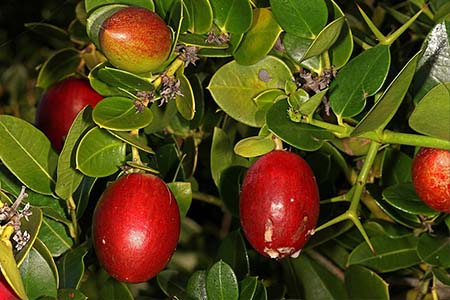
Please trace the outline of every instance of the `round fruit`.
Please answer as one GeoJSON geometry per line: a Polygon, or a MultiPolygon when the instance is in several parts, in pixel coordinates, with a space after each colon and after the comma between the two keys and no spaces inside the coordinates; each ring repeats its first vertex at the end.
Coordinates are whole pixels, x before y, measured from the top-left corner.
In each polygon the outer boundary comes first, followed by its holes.
{"type": "Polygon", "coordinates": [[[155,13],[147,9],[140,7],[126,7],[117,11],[104,21],[99,33],[99,41],[101,50],[111,63],[115,66],[124,70],[136,73],[140,73],[154,71],[168,58],[172,45],[171,36],[171,31],[163,20],[155,13]]]}
{"type": "Polygon", "coordinates": [[[6,280],[6,279],[0,272],[0,299],[3,300],[18,300],[19,298],[15,293],[6,280]]]}
{"type": "Polygon", "coordinates": [[[319,213],[319,193],[317,184],[313,173],[306,161],[299,156],[291,152],[280,150],[275,150],[258,159],[248,170],[244,179],[240,196],[240,218],[244,233],[253,248],[263,255],[278,259],[288,256],[296,257],[309,238],[313,229],[316,225],[319,213]]]}
{"type": "Polygon", "coordinates": [[[60,152],[63,146],[64,139],[78,113],[87,105],[95,106],[103,97],[91,88],[88,80],[80,78],[70,77],[59,82],[52,86],[43,94],[37,107],[35,123],[37,127],[44,132],[51,142],[55,150],[60,152]]]}
{"type": "Polygon", "coordinates": [[[412,166],[412,178],[413,184],[418,195],[426,205],[438,211],[443,212],[450,213],[450,151],[446,150],[430,148],[421,148],[414,158],[412,166]]]}
{"type": "Polygon", "coordinates": [[[105,190],[96,206],[93,217],[93,237],[94,247],[100,263],[110,275],[120,281],[133,283],[144,282],[158,274],[167,264],[177,245],[180,229],[180,219],[178,207],[176,200],[164,181],[154,175],[133,173],[123,176],[113,183],[105,190]]]}

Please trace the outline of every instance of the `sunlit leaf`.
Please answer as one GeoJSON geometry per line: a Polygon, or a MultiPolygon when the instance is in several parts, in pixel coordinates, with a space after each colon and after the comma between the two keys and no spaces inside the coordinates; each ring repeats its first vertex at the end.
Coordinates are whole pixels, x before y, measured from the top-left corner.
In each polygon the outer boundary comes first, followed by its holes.
{"type": "Polygon", "coordinates": [[[222,261],[217,261],[208,271],[206,278],[206,287],[208,298],[220,300],[237,300],[239,296],[238,287],[238,283],[235,275],[232,268],[229,265],[222,261]]]}

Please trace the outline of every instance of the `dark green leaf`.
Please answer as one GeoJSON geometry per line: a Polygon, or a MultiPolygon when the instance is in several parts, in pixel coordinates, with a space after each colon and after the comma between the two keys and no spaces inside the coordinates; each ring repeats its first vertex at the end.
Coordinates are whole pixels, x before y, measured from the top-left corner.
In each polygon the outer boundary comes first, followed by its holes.
{"type": "Polygon", "coordinates": [[[313,71],[317,73],[321,72],[322,67],[320,57],[313,57],[309,59],[301,61],[306,52],[312,44],[313,40],[308,38],[301,37],[287,31],[283,36],[282,40],[287,53],[298,63],[305,68],[309,70],[313,71]]]}
{"type": "Polygon", "coordinates": [[[186,120],[191,120],[194,118],[196,109],[195,106],[194,92],[193,91],[190,83],[188,79],[182,72],[178,72],[176,77],[180,82],[180,89],[182,96],[177,95],[176,100],[176,105],[179,112],[186,120]]]}
{"type": "Polygon", "coordinates": [[[59,289],[58,292],[58,300],[87,300],[88,298],[83,293],[78,290],[74,289],[59,289]]]}
{"type": "Polygon", "coordinates": [[[126,92],[117,88],[117,87],[109,85],[101,80],[100,79],[98,75],[98,71],[102,69],[107,64],[105,63],[100,63],[92,69],[88,76],[90,83],[91,87],[95,90],[100,94],[106,97],[107,96],[124,96],[129,97],[130,95],[126,92]]]}
{"type": "Polygon", "coordinates": [[[417,264],[421,261],[417,254],[417,248],[418,238],[412,235],[406,237],[393,239],[385,236],[372,237],[371,242],[375,249],[376,254],[373,254],[369,248],[366,242],[363,242],[351,252],[348,261],[348,265],[352,265],[359,264],[370,268],[377,272],[381,273],[390,272],[403,269],[417,264]]]}
{"type": "Polygon", "coordinates": [[[176,101],[171,101],[163,106],[159,106],[155,103],[150,106],[150,110],[152,111],[153,116],[153,120],[149,126],[145,127],[144,131],[147,134],[155,133],[156,132],[161,131],[166,127],[167,127],[174,117],[176,116],[177,112],[176,101]]]}
{"type": "Polygon", "coordinates": [[[191,25],[189,30],[194,33],[199,33],[199,34],[208,32],[211,29],[213,21],[213,13],[211,5],[209,1],[205,0],[186,0],[185,3],[190,16],[190,21],[191,25]]]}
{"type": "MultiPolygon", "coordinates": [[[[353,36],[348,22],[346,22],[343,27],[337,40],[331,48],[329,52],[330,52],[331,64],[333,66],[333,70],[337,70],[341,68],[346,65],[352,54],[354,44],[353,40],[353,36]]],[[[331,0],[333,7],[333,14],[335,20],[345,15],[343,12],[335,2],[336,1],[331,0]]]]}
{"type": "Polygon", "coordinates": [[[138,136],[134,135],[129,132],[121,131],[116,131],[108,130],[109,133],[115,137],[132,146],[147,153],[154,154],[155,152],[148,146],[144,136],[138,136]]]}
{"type": "Polygon", "coordinates": [[[383,186],[387,186],[399,183],[404,183],[411,182],[411,172],[412,158],[406,154],[394,148],[390,147],[385,150],[383,154],[382,163],[382,171],[381,182],[383,186]]]}
{"type": "Polygon", "coordinates": [[[185,287],[187,282],[187,278],[180,272],[176,270],[164,270],[157,275],[157,279],[158,285],[161,289],[168,297],[175,298],[179,298],[181,299],[185,297],[185,291],[184,287],[185,287]]]}
{"type": "Polygon", "coordinates": [[[104,177],[115,173],[125,160],[125,143],[114,137],[105,130],[96,127],[90,130],[83,138],[80,143],[76,153],[76,162],[77,168],[86,175],[93,177],[104,177]]]}
{"type": "Polygon", "coordinates": [[[67,251],[64,256],[59,259],[57,263],[58,272],[60,277],[59,288],[65,288],[78,289],[81,281],[83,277],[85,270],[85,265],[83,260],[87,253],[89,249],[85,246],[81,246],[71,250],[67,251]]]}
{"type": "Polygon", "coordinates": [[[43,65],[40,70],[37,79],[36,86],[41,88],[46,89],[60,80],[76,73],[76,71],[79,66],[81,62],[81,57],[80,52],[76,49],[68,48],[70,49],[62,49],[53,54],[43,65]]]}
{"type": "Polygon", "coordinates": [[[188,281],[186,288],[186,292],[189,299],[202,300],[208,300],[208,298],[206,288],[206,271],[195,271],[191,276],[188,281]]]}
{"type": "Polygon", "coordinates": [[[58,40],[67,44],[70,42],[68,32],[54,25],[48,23],[44,23],[33,22],[24,24],[25,28],[26,28],[35,33],[39,35],[43,38],[48,39],[50,38],[58,40]]]}
{"type": "Polygon", "coordinates": [[[446,268],[450,268],[450,237],[446,236],[433,236],[429,234],[422,234],[420,238],[418,243],[417,250],[419,256],[422,260],[431,265],[446,268]]]}
{"type": "Polygon", "coordinates": [[[390,54],[389,47],[384,45],[380,45],[363,52],[354,58],[341,69],[336,78],[332,83],[330,87],[330,104],[334,112],[339,116],[344,118],[354,116],[361,112],[365,106],[367,97],[375,94],[382,86],[386,78],[390,64],[390,54]]]}
{"type": "Polygon", "coordinates": [[[40,231],[38,235],[39,239],[43,242],[50,252],[52,256],[57,257],[72,248],[73,244],[73,240],[71,239],[67,229],[62,223],[58,222],[44,216],[42,223],[40,231]]]}
{"type": "Polygon", "coordinates": [[[223,261],[229,265],[233,270],[236,275],[237,279],[242,279],[249,274],[250,270],[249,259],[247,252],[246,246],[242,235],[239,229],[228,234],[227,236],[221,243],[217,253],[217,259],[223,261]]]}
{"type": "Polygon", "coordinates": [[[182,217],[186,216],[187,213],[190,207],[192,200],[192,192],[191,183],[189,182],[169,182],[168,186],[174,195],[178,204],[178,205],[180,212],[180,216],[182,217]]]}
{"type": "Polygon", "coordinates": [[[222,261],[217,261],[209,270],[206,277],[206,287],[208,298],[220,300],[237,300],[239,296],[238,283],[235,275],[232,269],[229,265],[222,261]]]}
{"type": "Polygon", "coordinates": [[[440,84],[431,89],[420,101],[409,118],[409,124],[411,128],[420,133],[450,141],[450,83],[446,83],[444,84],[440,84]]]}
{"type": "Polygon", "coordinates": [[[393,117],[400,106],[407,92],[415,71],[418,59],[421,52],[419,52],[414,56],[413,56],[391,83],[380,98],[374,105],[369,112],[354,129],[352,133],[353,136],[357,136],[366,132],[383,130],[393,117]]]}
{"type": "Polygon", "coordinates": [[[106,66],[98,69],[97,74],[98,78],[107,84],[114,87],[123,89],[131,92],[142,91],[150,91],[154,90],[154,86],[149,79],[140,76],[126,71],[106,66]]]}
{"type": "Polygon", "coordinates": [[[84,1],[85,5],[85,8],[87,12],[88,13],[92,12],[95,9],[101,6],[115,4],[126,4],[132,6],[141,6],[153,11],[154,9],[154,4],[152,0],[86,0],[84,1]]]}
{"type": "Polygon", "coordinates": [[[103,284],[100,290],[100,299],[123,300],[133,300],[134,298],[130,290],[126,284],[118,281],[112,278],[108,278],[103,284]]]}
{"type": "Polygon", "coordinates": [[[241,188],[241,184],[245,174],[247,168],[242,166],[232,166],[222,171],[220,175],[220,180],[219,189],[220,197],[224,202],[227,208],[234,217],[239,217],[239,196],[241,188]]]}
{"type": "Polygon", "coordinates": [[[210,1],[213,10],[214,20],[215,24],[219,27],[222,32],[239,33],[243,33],[247,31],[251,25],[252,21],[252,8],[248,0],[233,0],[229,1],[215,0],[210,1]]]}
{"type": "Polygon", "coordinates": [[[239,296],[239,300],[250,300],[254,299],[254,297],[256,290],[258,281],[257,277],[247,277],[240,281],[239,284],[239,288],[240,292],[239,296]]]}
{"type": "Polygon", "coordinates": [[[368,220],[364,225],[364,227],[369,235],[370,236],[385,235],[391,238],[398,238],[407,236],[411,232],[406,228],[399,224],[379,219],[368,220]]]}
{"type": "Polygon", "coordinates": [[[56,163],[58,158],[49,141],[45,135],[31,124],[19,118],[7,115],[0,115],[0,159],[7,168],[24,184],[33,191],[48,195],[52,194],[55,182],[54,177],[56,170],[56,163]]]}
{"type": "Polygon", "coordinates": [[[373,271],[366,268],[362,266],[356,265],[352,265],[346,270],[345,275],[345,281],[349,298],[349,299],[360,300],[390,300],[389,293],[388,284],[377,274],[373,271]]]}
{"type": "Polygon", "coordinates": [[[440,268],[433,268],[432,271],[434,276],[436,276],[436,278],[444,284],[448,286],[450,286],[450,274],[446,269],[440,268]]]}
{"type": "Polygon", "coordinates": [[[79,219],[83,216],[84,212],[87,207],[89,200],[90,195],[95,183],[97,179],[92,177],[85,176],[75,192],[73,196],[76,206],[76,211],[77,219],[79,219]]]}
{"type": "Polygon", "coordinates": [[[324,97],[328,90],[329,89],[325,89],[314,95],[305,102],[300,104],[300,106],[298,110],[303,114],[310,116],[314,114],[318,107],[322,102],[323,97],[324,97]]]}

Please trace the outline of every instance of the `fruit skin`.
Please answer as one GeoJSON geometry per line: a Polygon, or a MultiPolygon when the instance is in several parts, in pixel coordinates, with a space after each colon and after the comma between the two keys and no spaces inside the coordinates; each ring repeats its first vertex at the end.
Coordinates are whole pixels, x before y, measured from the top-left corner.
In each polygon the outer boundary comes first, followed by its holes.
{"type": "Polygon", "coordinates": [[[450,213],[450,151],[446,150],[430,148],[421,148],[413,159],[412,170],[412,179],[416,192],[425,204],[438,211],[443,212],[450,213]]]}
{"type": "Polygon", "coordinates": [[[320,198],[317,184],[313,172],[304,159],[294,153],[282,150],[275,150],[258,159],[249,169],[244,178],[240,196],[240,218],[244,233],[251,245],[262,255],[279,259],[288,256],[296,257],[309,238],[313,229],[316,225],[319,214],[319,204],[320,198]]]}
{"type": "Polygon", "coordinates": [[[144,282],[158,274],[166,265],[174,251],[178,241],[180,229],[180,216],[176,200],[164,181],[154,175],[133,173],[121,177],[107,188],[101,196],[96,206],[93,217],[93,243],[99,262],[110,275],[120,281],[132,283],[144,282]]]}
{"type": "Polygon", "coordinates": [[[104,21],[99,34],[99,42],[101,50],[111,63],[118,68],[135,73],[141,73],[155,71],[168,57],[171,50],[172,43],[171,38],[171,32],[164,20],[155,13],[145,8],[139,7],[127,7],[117,11],[104,21]]]}
{"type": "Polygon", "coordinates": [[[0,299],[3,300],[16,300],[20,299],[15,293],[6,280],[6,279],[0,272],[0,299]]]}
{"type": "Polygon", "coordinates": [[[74,77],[69,77],[53,85],[47,89],[41,97],[37,108],[35,122],[36,126],[44,132],[51,142],[54,148],[58,153],[62,150],[64,139],[78,113],[87,105],[95,106],[103,97],[94,90],[90,85],[88,80],[74,77]]]}

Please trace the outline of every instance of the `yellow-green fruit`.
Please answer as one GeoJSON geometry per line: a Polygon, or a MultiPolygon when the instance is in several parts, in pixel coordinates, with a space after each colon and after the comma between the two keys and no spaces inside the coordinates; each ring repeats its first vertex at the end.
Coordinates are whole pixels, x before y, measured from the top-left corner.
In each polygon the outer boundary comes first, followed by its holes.
{"type": "Polygon", "coordinates": [[[155,13],[145,8],[139,7],[126,7],[116,12],[104,21],[99,33],[99,41],[101,50],[110,62],[116,67],[130,72],[137,73],[152,72],[159,68],[168,57],[172,46],[171,32],[164,20],[155,13]]]}

